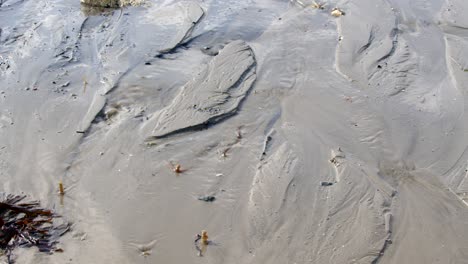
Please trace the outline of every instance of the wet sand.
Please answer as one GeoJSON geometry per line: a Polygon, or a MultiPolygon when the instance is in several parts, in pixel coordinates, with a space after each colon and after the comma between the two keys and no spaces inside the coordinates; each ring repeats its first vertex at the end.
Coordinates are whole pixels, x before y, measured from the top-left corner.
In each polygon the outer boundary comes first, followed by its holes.
{"type": "Polygon", "coordinates": [[[379,0],[327,1],[323,9],[312,7],[312,1],[260,0],[256,1],[212,0],[188,1],[153,0],[117,9],[96,8],[80,4],[79,0],[1,0],[0,11],[0,192],[28,194],[73,222],[72,231],[61,239],[62,254],[44,255],[31,248],[15,251],[18,263],[368,263],[455,263],[468,263],[468,114],[467,110],[468,59],[468,2],[461,0],[379,0]],[[195,235],[206,229],[211,241],[201,258],[194,245],[195,235]],[[58,181],[65,183],[65,197],[57,195],[58,181]],[[345,14],[336,18],[329,13],[338,6],[345,14]],[[215,196],[211,203],[198,199],[205,196],[215,196]],[[182,174],[172,171],[180,163],[182,174]]]}

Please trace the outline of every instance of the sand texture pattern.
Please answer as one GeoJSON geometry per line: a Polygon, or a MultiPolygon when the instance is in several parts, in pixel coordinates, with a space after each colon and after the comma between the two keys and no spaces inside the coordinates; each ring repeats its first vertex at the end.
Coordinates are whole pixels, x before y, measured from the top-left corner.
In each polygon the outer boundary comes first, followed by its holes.
{"type": "MultiPolygon", "coordinates": [[[[60,238],[61,253],[43,254],[32,248],[14,250],[16,263],[126,263],[358,264],[457,264],[468,263],[468,19],[467,0],[358,0],[348,1],[196,0],[190,1],[168,0],[126,1],[114,8],[89,6],[76,0],[0,0],[0,193],[27,194],[71,223],[70,231],[60,238]],[[57,195],[57,183],[63,182],[64,195],[57,195]]],[[[6,257],[0,254],[0,264],[6,257]]]]}

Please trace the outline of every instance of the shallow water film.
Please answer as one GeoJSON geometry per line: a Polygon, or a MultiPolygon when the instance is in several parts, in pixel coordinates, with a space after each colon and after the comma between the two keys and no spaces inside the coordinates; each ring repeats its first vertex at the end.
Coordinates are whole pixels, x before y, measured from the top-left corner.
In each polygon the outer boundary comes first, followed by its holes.
{"type": "MultiPolygon", "coordinates": [[[[242,263],[387,264],[468,263],[468,104],[468,0],[355,0],[351,1],[267,0],[160,0],[118,1],[64,0],[0,0],[0,193],[26,195],[71,223],[57,244],[61,251],[46,255],[33,247],[14,250],[15,263],[242,263]]],[[[6,254],[0,252],[0,263],[8,261],[6,254]]]]}

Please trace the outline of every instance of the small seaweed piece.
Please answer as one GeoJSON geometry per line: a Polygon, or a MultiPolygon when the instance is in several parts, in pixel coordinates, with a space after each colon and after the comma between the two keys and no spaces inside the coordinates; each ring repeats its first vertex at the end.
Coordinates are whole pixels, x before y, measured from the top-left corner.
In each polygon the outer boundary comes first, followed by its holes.
{"type": "Polygon", "coordinates": [[[64,195],[65,193],[62,181],[59,181],[59,193],[60,195],[64,195]]]}
{"type": "Polygon", "coordinates": [[[182,169],[180,164],[176,163],[177,164],[173,164],[171,161],[170,164],[171,168],[174,173],[179,174],[184,172],[188,169],[182,169]]]}
{"type": "Polygon", "coordinates": [[[207,247],[210,243],[210,241],[208,239],[207,231],[203,230],[202,230],[201,234],[197,234],[195,238],[194,243],[196,249],[198,253],[198,256],[203,257],[203,254],[206,252],[207,248],[207,247]]]}
{"type": "Polygon", "coordinates": [[[202,230],[201,237],[201,241],[204,245],[208,245],[209,243],[207,232],[208,231],[202,230]]]}
{"type": "Polygon", "coordinates": [[[323,3],[318,2],[320,3],[318,3],[314,1],[311,6],[316,9],[323,9],[325,8],[325,4],[323,3]]]}
{"type": "Polygon", "coordinates": [[[236,133],[236,137],[239,142],[241,140],[243,136],[242,135],[242,126],[239,126],[237,129],[236,133]]]}
{"type": "Polygon", "coordinates": [[[223,150],[221,154],[222,159],[223,158],[226,158],[227,156],[228,151],[229,153],[230,148],[227,148],[223,150]]]}
{"type": "Polygon", "coordinates": [[[213,202],[217,199],[215,198],[217,197],[210,195],[206,196],[202,196],[198,198],[198,200],[208,202],[213,202]]]}

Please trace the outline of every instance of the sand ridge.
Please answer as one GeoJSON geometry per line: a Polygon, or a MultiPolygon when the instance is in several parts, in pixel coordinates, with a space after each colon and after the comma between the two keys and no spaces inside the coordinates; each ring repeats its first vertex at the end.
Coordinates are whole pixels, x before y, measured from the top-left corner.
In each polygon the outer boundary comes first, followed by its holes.
{"type": "Polygon", "coordinates": [[[73,222],[72,231],[60,240],[64,253],[45,256],[33,250],[17,251],[18,263],[380,263],[468,263],[467,152],[468,141],[465,85],[467,81],[467,4],[462,0],[403,1],[384,0],[324,1],[323,9],[314,7],[314,1],[169,1],[151,0],[142,5],[113,9],[89,8],[74,0],[34,1],[0,0],[0,192],[29,194],[73,222]],[[207,230],[211,242],[200,258],[193,242],[200,230],[207,230]],[[66,194],[61,202],[55,191],[60,180],[64,183],[66,194]],[[336,6],[345,13],[337,18],[330,14],[336,6]],[[179,164],[184,172],[174,173],[173,164],[179,164]],[[216,197],[209,203],[199,197],[216,197]]]}

